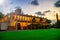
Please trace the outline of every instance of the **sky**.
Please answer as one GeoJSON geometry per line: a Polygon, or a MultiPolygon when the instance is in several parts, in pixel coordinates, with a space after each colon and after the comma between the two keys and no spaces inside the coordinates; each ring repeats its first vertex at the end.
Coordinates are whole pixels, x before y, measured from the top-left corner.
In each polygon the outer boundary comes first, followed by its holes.
{"type": "Polygon", "coordinates": [[[56,20],[56,18],[55,14],[58,13],[59,15],[60,11],[60,7],[56,7],[54,6],[57,1],[60,1],[58,0],[2,0],[4,1],[0,1],[0,12],[1,12],[6,15],[6,14],[11,12],[15,10],[17,6],[18,7],[21,8],[24,14],[33,15],[37,16],[41,16],[52,20],[56,20]],[[40,11],[40,15],[39,13],[40,11]],[[45,13],[44,14],[44,12],[45,12],[45,13]],[[43,14],[45,15],[42,15],[43,14]]]}

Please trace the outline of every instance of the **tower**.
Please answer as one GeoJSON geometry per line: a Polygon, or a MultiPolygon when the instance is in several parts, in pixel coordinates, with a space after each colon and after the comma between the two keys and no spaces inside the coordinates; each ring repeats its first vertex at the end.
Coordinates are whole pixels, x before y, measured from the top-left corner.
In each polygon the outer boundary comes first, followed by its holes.
{"type": "Polygon", "coordinates": [[[22,14],[21,11],[21,9],[16,9],[15,12],[17,14],[22,14]]]}

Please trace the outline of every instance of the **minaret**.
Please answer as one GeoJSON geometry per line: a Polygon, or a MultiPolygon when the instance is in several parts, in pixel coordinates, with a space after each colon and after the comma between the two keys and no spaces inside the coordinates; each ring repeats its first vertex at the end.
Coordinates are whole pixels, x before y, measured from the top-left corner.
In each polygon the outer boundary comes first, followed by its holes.
{"type": "Polygon", "coordinates": [[[58,13],[56,13],[56,19],[58,22],[58,13]]]}

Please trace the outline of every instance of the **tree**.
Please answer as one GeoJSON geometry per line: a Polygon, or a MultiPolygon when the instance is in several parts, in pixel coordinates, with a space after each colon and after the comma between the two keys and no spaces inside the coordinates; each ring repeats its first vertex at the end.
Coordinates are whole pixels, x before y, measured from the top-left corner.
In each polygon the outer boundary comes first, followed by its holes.
{"type": "Polygon", "coordinates": [[[60,28],[60,20],[59,20],[55,23],[56,27],[56,28],[60,28]]]}
{"type": "Polygon", "coordinates": [[[49,25],[51,22],[51,20],[47,19],[46,20],[46,21],[49,25]]]}
{"type": "Polygon", "coordinates": [[[32,27],[36,27],[36,29],[42,28],[43,29],[43,25],[42,24],[39,24],[42,23],[43,19],[42,17],[40,17],[40,23],[36,23],[35,17],[32,19],[32,24],[31,25],[32,25],[32,27]],[[33,24],[33,23],[36,23],[36,24],[33,24]]]}
{"type": "Polygon", "coordinates": [[[60,20],[59,20],[54,24],[53,23],[52,28],[60,28],[60,20]]]}
{"type": "Polygon", "coordinates": [[[2,12],[0,12],[0,17],[1,19],[4,15],[3,16],[2,12]]]}
{"type": "Polygon", "coordinates": [[[28,26],[29,29],[37,29],[41,26],[40,25],[39,23],[36,23],[35,17],[35,15],[32,20],[32,23],[29,25],[28,26]]]}

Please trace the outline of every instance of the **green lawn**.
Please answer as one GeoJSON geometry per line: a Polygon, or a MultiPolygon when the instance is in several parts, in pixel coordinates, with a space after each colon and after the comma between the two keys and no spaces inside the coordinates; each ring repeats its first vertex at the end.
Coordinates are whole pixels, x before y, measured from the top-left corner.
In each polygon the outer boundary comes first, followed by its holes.
{"type": "Polygon", "coordinates": [[[45,30],[40,29],[42,30],[27,30],[15,31],[10,31],[4,32],[0,32],[0,40],[60,40],[60,29],[46,29],[48,30],[44,29],[45,30]]]}

